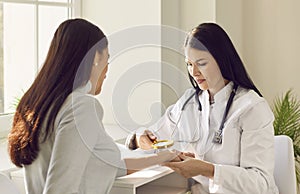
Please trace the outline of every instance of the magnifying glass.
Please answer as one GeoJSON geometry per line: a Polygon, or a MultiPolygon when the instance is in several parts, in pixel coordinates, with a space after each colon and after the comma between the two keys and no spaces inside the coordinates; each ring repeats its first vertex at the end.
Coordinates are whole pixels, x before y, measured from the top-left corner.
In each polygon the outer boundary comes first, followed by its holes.
{"type": "Polygon", "coordinates": [[[165,149],[170,147],[174,145],[174,141],[172,140],[157,140],[153,142],[152,147],[155,149],[165,149]]]}

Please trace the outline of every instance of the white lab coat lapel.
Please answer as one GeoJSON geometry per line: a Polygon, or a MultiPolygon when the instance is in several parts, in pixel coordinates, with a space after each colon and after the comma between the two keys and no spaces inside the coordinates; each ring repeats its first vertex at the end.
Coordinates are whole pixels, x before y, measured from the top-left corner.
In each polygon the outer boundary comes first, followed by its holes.
{"type": "Polygon", "coordinates": [[[209,105],[210,107],[209,100],[209,95],[207,91],[203,91],[201,95],[200,94],[199,99],[202,105],[202,110],[203,111],[199,112],[199,120],[195,122],[197,122],[198,128],[200,135],[200,139],[195,146],[196,151],[197,155],[196,157],[200,159],[204,158],[203,157],[203,153],[207,152],[206,151],[206,146],[209,133],[209,120],[210,110],[209,105]]]}

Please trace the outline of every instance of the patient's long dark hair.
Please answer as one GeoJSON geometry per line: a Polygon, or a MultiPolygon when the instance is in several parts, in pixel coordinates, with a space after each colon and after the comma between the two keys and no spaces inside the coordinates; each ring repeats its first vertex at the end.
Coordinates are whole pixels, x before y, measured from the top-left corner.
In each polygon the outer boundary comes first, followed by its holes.
{"type": "MultiPolygon", "coordinates": [[[[249,76],[245,68],[243,63],[238,54],[234,46],[226,32],[218,25],[214,23],[202,23],[191,31],[188,35],[185,42],[184,46],[194,48],[199,50],[208,51],[214,58],[219,66],[221,72],[223,77],[228,80],[233,82],[238,85],[244,88],[253,90],[260,96],[262,96],[259,90],[258,90],[249,76]]],[[[193,79],[189,73],[189,77],[192,84],[196,91],[200,91],[201,90],[198,86],[194,79],[193,79]]]]}
{"type": "Polygon", "coordinates": [[[9,137],[9,152],[11,160],[16,166],[20,167],[31,164],[37,158],[39,151],[39,143],[45,141],[53,131],[54,122],[57,114],[68,95],[75,89],[86,84],[90,77],[93,60],[86,60],[82,66],[83,59],[86,59],[86,55],[90,49],[94,49],[95,45],[97,45],[96,49],[100,52],[107,47],[107,41],[106,37],[98,27],[83,19],[71,19],[63,22],[56,31],[53,38],[45,61],[42,68],[31,86],[21,99],[17,107],[14,117],[13,124],[9,137]],[[81,71],[80,75],[76,74],[79,70],[81,71]],[[42,125],[46,125],[41,132],[42,125]],[[100,44],[95,44],[100,41],[100,44]]]}

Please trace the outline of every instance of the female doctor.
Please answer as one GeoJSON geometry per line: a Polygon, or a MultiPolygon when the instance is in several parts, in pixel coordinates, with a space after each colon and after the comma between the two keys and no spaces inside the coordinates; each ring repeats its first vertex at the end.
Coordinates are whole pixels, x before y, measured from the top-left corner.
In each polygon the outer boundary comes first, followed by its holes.
{"type": "Polygon", "coordinates": [[[112,139],[106,132],[102,123],[103,112],[101,104],[93,97],[101,92],[102,86],[107,73],[109,56],[107,39],[103,32],[95,25],[83,19],[71,19],[63,22],[56,31],[52,40],[47,57],[43,66],[32,85],[19,102],[14,118],[12,129],[9,135],[9,153],[12,161],[16,166],[25,168],[25,183],[26,193],[35,194],[65,194],[69,193],[92,194],[103,194],[109,193],[116,176],[125,175],[146,167],[168,161],[175,157],[175,153],[166,152],[143,158],[128,158],[121,160],[119,149],[112,139]]]}
{"type": "Polygon", "coordinates": [[[273,115],[266,101],[250,79],[240,58],[226,32],[219,25],[212,23],[203,23],[192,30],[188,35],[184,44],[185,52],[185,58],[189,75],[193,88],[187,90],[181,98],[173,105],[169,107],[162,118],[148,130],[140,129],[132,136],[128,137],[127,144],[133,149],[139,147],[145,149],[150,149],[153,142],[160,139],[169,139],[174,140],[176,150],[194,152],[195,158],[180,154],[181,162],[168,162],[164,164],[187,178],[192,177],[192,190],[198,193],[251,194],[269,194],[278,193],[273,177],[274,161],[274,154],[273,115]]]}

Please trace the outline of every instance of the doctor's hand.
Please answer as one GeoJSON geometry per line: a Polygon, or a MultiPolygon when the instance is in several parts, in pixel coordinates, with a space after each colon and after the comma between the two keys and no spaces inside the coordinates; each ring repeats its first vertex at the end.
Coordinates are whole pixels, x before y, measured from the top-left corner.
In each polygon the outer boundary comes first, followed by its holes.
{"type": "Polygon", "coordinates": [[[138,142],[136,142],[139,148],[146,150],[153,149],[152,146],[153,143],[157,138],[151,131],[147,130],[145,130],[143,134],[139,137],[138,142]]]}
{"type": "Polygon", "coordinates": [[[165,166],[169,167],[186,178],[190,178],[199,175],[205,176],[209,178],[213,178],[214,174],[214,165],[208,162],[190,157],[183,154],[180,154],[179,157],[182,161],[178,162],[167,162],[162,165],[165,166]]]}

